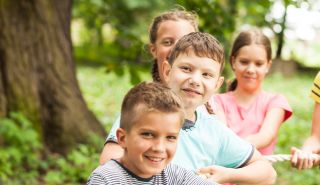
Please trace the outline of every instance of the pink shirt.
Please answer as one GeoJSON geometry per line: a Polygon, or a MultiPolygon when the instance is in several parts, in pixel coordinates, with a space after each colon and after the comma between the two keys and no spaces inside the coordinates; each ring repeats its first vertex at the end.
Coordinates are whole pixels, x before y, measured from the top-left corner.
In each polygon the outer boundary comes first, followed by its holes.
{"type": "MultiPolygon", "coordinates": [[[[269,93],[262,91],[257,97],[250,107],[246,108],[241,107],[236,104],[236,100],[233,94],[233,92],[229,92],[217,95],[211,99],[210,105],[213,100],[217,109],[223,110],[225,114],[228,127],[241,137],[244,138],[249,135],[257,133],[260,129],[266,116],[267,112],[273,108],[283,108],[285,111],[285,115],[282,123],[289,118],[292,114],[292,110],[285,97],[281,95],[269,93]]],[[[276,138],[270,145],[264,148],[259,150],[263,155],[269,155],[273,153],[274,147],[276,143],[276,138]]]]}

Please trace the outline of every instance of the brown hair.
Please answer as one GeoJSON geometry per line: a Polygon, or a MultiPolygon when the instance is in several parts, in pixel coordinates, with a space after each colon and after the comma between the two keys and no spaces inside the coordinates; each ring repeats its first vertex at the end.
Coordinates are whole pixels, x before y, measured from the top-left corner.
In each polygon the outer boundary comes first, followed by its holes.
{"type": "MultiPolygon", "coordinates": [[[[233,44],[231,52],[229,61],[231,66],[232,64],[232,60],[237,56],[239,51],[242,47],[247,46],[253,44],[260,45],[264,47],[267,54],[267,60],[270,61],[272,57],[272,51],[270,42],[269,38],[260,31],[261,30],[255,29],[251,29],[253,30],[249,30],[241,32],[236,38],[233,44]]],[[[228,86],[228,91],[232,91],[236,89],[237,85],[237,81],[235,78],[228,86]]]]}
{"type": "Polygon", "coordinates": [[[211,35],[207,33],[197,32],[192,32],[182,37],[177,43],[170,54],[168,62],[172,65],[177,57],[181,54],[186,53],[193,52],[196,56],[203,57],[207,57],[216,61],[220,64],[221,64],[220,73],[222,72],[224,64],[224,50],[222,46],[218,40],[214,37],[211,35]]]}
{"type": "MultiPolygon", "coordinates": [[[[221,64],[220,70],[220,74],[221,74],[224,67],[224,50],[222,46],[218,40],[214,37],[211,35],[207,33],[197,32],[192,32],[182,37],[177,43],[170,54],[168,62],[172,65],[177,57],[181,54],[186,53],[193,52],[196,56],[203,57],[207,57],[212,59],[216,61],[220,64],[221,64]]],[[[204,104],[209,114],[214,114],[214,112],[212,108],[208,102],[204,104]]]]}
{"type": "MultiPolygon", "coordinates": [[[[180,8],[165,12],[154,18],[150,26],[149,31],[149,37],[150,43],[154,44],[156,42],[157,38],[157,34],[159,27],[161,23],[169,20],[176,21],[181,20],[185,20],[187,21],[194,27],[195,31],[198,31],[198,17],[196,13],[187,11],[182,7],[180,7],[180,8]]],[[[155,59],[152,68],[152,77],[154,81],[160,82],[159,71],[156,60],[155,59]]]]}
{"type": "Polygon", "coordinates": [[[181,127],[184,120],[184,108],[181,100],[176,94],[163,84],[158,83],[154,82],[142,82],[131,89],[126,95],[122,103],[120,123],[120,127],[129,132],[134,125],[134,124],[140,117],[144,115],[148,112],[155,111],[159,111],[165,113],[176,113],[174,112],[180,113],[181,117],[181,127]]]}

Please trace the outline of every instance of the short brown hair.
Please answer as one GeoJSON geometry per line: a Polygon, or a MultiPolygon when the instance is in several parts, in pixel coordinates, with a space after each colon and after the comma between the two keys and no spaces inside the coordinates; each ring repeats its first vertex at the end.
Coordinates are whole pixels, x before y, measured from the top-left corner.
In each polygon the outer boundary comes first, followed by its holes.
{"type": "Polygon", "coordinates": [[[165,113],[173,113],[178,112],[181,116],[181,127],[184,120],[184,108],[181,99],[176,94],[163,84],[155,82],[142,82],[131,89],[126,95],[122,103],[120,123],[120,127],[127,131],[130,131],[134,124],[140,117],[148,112],[155,111],[159,111],[165,113]]]}
{"type": "Polygon", "coordinates": [[[218,40],[214,37],[211,35],[207,33],[197,32],[193,32],[184,36],[180,39],[179,40],[176,45],[173,49],[170,55],[168,60],[171,65],[173,64],[175,60],[180,54],[192,52],[197,56],[202,57],[207,57],[212,59],[216,61],[221,64],[220,73],[220,75],[222,71],[224,66],[224,50],[222,46],[218,40]]]}

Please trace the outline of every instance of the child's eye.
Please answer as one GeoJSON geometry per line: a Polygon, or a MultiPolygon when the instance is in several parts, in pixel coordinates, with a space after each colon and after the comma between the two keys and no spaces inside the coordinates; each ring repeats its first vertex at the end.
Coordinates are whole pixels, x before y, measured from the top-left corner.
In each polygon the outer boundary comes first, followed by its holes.
{"type": "Polygon", "coordinates": [[[161,43],[165,46],[169,46],[173,45],[173,41],[169,40],[165,40],[161,43]]]}
{"type": "Polygon", "coordinates": [[[177,136],[167,136],[167,138],[169,141],[173,141],[177,140],[177,136]]]}
{"type": "Polygon", "coordinates": [[[187,66],[182,66],[179,68],[183,70],[181,71],[187,72],[191,72],[191,68],[187,66]]]}
{"type": "Polygon", "coordinates": [[[258,68],[259,67],[263,66],[263,63],[257,63],[255,64],[258,68]]]}
{"type": "Polygon", "coordinates": [[[240,60],[239,62],[244,65],[248,64],[249,62],[245,60],[240,60]]]}
{"type": "Polygon", "coordinates": [[[214,77],[213,74],[209,73],[203,73],[203,76],[206,78],[213,78],[214,77]]]}
{"type": "Polygon", "coordinates": [[[149,132],[143,132],[145,133],[141,133],[142,137],[147,138],[152,138],[153,136],[153,134],[149,132]]]}

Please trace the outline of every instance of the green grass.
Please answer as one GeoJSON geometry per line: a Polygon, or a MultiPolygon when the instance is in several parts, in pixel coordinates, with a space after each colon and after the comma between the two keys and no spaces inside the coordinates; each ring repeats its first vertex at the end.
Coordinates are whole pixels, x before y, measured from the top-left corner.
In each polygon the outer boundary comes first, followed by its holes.
{"type": "MultiPolygon", "coordinates": [[[[108,132],[112,125],[112,124],[120,112],[121,104],[123,97],[132,86],[130,82],[130,76],[127,68],[124,70],[125,72],[123,76],[119,76],[114,73],[106,73],[105,67],[90,67],[81,65],[77,69],[77,78],[80,84],[80,87],[87,104],[89,108],[93,111],[100,121],[105,127],[108,132]]],[[[143,79],[151,81],[150,75],[145,72],[141,74],[143,79]]]]}
{"type": "MultiPolygon", "coordinates": [[[[280,93],[286,96],[293,110],[293,116],[282,125],[279,132],[278,143],[274,153],[289,154],[291,146],[300,146],[310,133],[312,112],[313,108],[313,102],[309,96],[311,85],[316,74],[297,74],[289,78],[286,78],[279,74],[274,74],[267,77],[263,88],[268,91],[280,93]]],[[[97,116],[107,130],[109,130],[113,122],[119,114],[122,98],[131,86],[130,79],[127,69],[123,76],[118,76],[113,73],[105,73],[104,68],[102,67],[90,67],[80,66],[77,71],[81,89],[89,107],[97,116]]],[[[320,184],[320,172],[319,168],[315,169],[299,171],[291,167],[288,162],[281,162],[274,165],[278,173],[277,184],[282,185],[313,185],[320,184]]],[[[142,75],[144,79],[151,80],[150,75],[145,72],[142,75]]]]}

